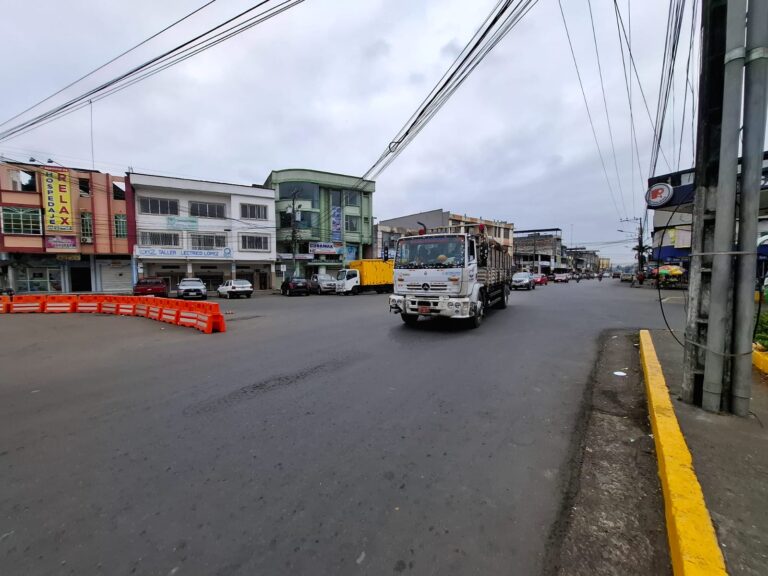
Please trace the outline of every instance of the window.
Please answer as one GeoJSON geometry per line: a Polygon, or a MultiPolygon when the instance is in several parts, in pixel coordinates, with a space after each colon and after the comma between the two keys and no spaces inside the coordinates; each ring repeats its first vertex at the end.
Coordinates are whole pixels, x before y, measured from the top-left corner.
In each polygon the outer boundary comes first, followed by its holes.
{"type": "Polygon", "coordinates": [[[19,292],[60,292],[62,287],[61,284],[61,272],[60,268],[30,268],[22,267],[18,269],[17,288],[19,292]]]}
{"type": "MultiPolygon", "coordinates": [[[[319,232],[319,213],[304,210],[298,211],[297,209],[296,229],[306,230],[313,229],[319,232]]],[[[291,212],[280,212],[280,228],[291,228],[293,224],[292,224],[291,212]]]]}
{"type": "Polygon", "coordinates": [[[178,247],[180,244],[180,238],[178,233],[166,232],[157,232],[141,231],[139,235],[139,244],[145,246],[159,246],[178,247]]]}
{"type": "Polygon", "coordinates": [[[285,182],[279,184],[279,199],[284,200],[291,200],[295,196],[297,204],[301,204],[303,209],[312,208],[319,208],[319,199],[320,189],[318,184],[303,182],[285,182]]]}
{"type": "Polygon", "coordinates": [[[345,190],[345,204],[349,206],[360,206],[360,192],[355,190],[345,190]]]}
{"type": "Polygon", "coordinates": [[[193,216],[209,218],[225,218],[225,205],[223,204],[202,202],[190,202],[190,216],[193,216]]]}
{"type": "Polygon", "coordinates": [[[125,200],[125,184],[120,182],[113,182],[112,191],[114,200],[125,200]]]}
{"type": "Polygon", "coordinates": [[[91,195],[90,178],[78,178],[78,185],[80,196],[86,197],[91,195]]]}
{"type": "Polygon", "coordinates": [[[37,191],[35,174],[33,171],[17,170],[11,170],[9,173],[11,180],[11,189],[14,191],[24,191],[33,192],[37,191]]]}
{"type": "Polygon", "coordinates": [[[114,214],[114,234],[115,238],[123,239],[127,237],[127,214],[114,214]]]}
{"type": "Polygon", "coordinates": [[[264,251],[269,250],[269,236],[265,235],[249,235],[240,235],[241,250],[246,251],[257,250],[264,251]]]}
{"type": "Polygon", "coordinates": [[[178,200],[174,200],[158,198],[142,197],[140,199],[140,212],[143,214],[168,215],[178,215],[179,211],[178,200]]]}
{"type": "Polygon", "coordinates": [[[241,204],[241,218],[246,219],[256,219],[263,220],[267,219],[267,206],[263,205],[251,204],[241,204]]]}
{"type": "Polygon", "coordinates": [[[280,227],[285,228],[291,228],[292,224],[292,221],[291,214],[287,212],[281,212],[280,215],[280,227]]]}
{"type": "Polygon", "coordinates": [[[345,232],[360,232],[360,217],[356,216],[346,215],[345,218],[345,232]]]}
{"type": "Polygon", "coordinates": [[[226,247],[226,235],[222,234],[208,234],[194,233],[190,235],[191,239],[191,247],[194,249],[209,249],[222,248],[226,247]]]}
{"type": "Polygon", "coordinates": [[[93,217],[92,213],[88,212],[81,212],[80,219],[80,224],[81,242],[85,238],[89,238],[92,242],[93,234],[93,217]]]}
{"type": "Polygon", "coordinates": [[[2,207],[2,229],[5,234],[42,235],[42,227],[40,210],[35,208],[26,208],[2,207]]]}

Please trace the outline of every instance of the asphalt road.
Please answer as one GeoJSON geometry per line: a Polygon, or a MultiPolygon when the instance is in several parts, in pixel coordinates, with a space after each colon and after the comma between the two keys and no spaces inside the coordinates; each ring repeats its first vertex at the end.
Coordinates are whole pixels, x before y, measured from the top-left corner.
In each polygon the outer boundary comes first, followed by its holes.
{"type": "MultiPolygon", "coordinates": [[[[510,309],[492,312],[477,331],[431,321],[409,329],[387,311],[386,296],[264,297],[221,303],[229,311],[227,333],[208,335],[143,319],[84,315],[6,315],[0,317],[0,574],[301,575],[394,574],[484,575],[541,573],[570,472],[574,434],[602,330],[609,328],[662,327],[655,290],[632,288],[615,280],[592,280],[512,294],[510,309]]],[[[675,324],[682,322],[682,293],[667,293],[667,312],[675,324]]]]}

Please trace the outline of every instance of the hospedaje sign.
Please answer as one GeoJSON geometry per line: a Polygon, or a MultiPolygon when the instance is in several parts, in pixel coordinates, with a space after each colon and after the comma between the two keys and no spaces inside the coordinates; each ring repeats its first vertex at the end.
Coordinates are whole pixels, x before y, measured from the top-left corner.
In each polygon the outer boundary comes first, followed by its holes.
{"type": "Polygon", "coordinates": [[[68,171],[64,169],[47,168],[43,173],[43,186],[45,201],[45,215],[44,226],[46,232],[74,232],[73,214],[70,185],[68,171]]]}

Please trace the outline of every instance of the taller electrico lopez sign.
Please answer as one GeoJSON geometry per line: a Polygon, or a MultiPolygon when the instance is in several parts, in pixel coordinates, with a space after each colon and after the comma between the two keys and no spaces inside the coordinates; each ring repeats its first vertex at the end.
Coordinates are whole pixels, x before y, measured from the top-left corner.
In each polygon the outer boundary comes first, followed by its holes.
{"type": "Polygon", "coordinates": [[[72,205],[69,177],[67,170],[53,169],[46,169],[43,174],[45,201],[45,232],[74,232],[72,205]]]}

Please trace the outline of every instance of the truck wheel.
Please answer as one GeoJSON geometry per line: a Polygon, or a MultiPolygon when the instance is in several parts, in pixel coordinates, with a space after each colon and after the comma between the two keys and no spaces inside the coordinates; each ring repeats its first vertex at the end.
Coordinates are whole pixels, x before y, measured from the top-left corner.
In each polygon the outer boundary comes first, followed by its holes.
{"type": "Polygon", "coordinates": [[[411,315],[403,313],[401,313],[401,318],[404,323],[408,326],[414,326],[417,324],[418,320],[418,316],[416,315],[411,315]]]}
{"type": "Polygon", "coordinates": [[[508,288],[505,285],[502,289],[503,292],[501,300],[495,305],[499,309],[503,309],[507,308],[508,304],[509,296],[510,293],[508,288]]]}
{"type": "Polygon", "coordinates": [[[486,310],[485,305],[485,294],[481,292],[477,311],[475,316],[470,319],[470,327],[473,329],[480,327],[483,322],[486,310]]]}
{"type": "Polygon", "coordinates": [[[351,294],[354,295],[358,295],[359,293],[359,288],[358,286],[354,286],[351,291],[351,294]]]}

